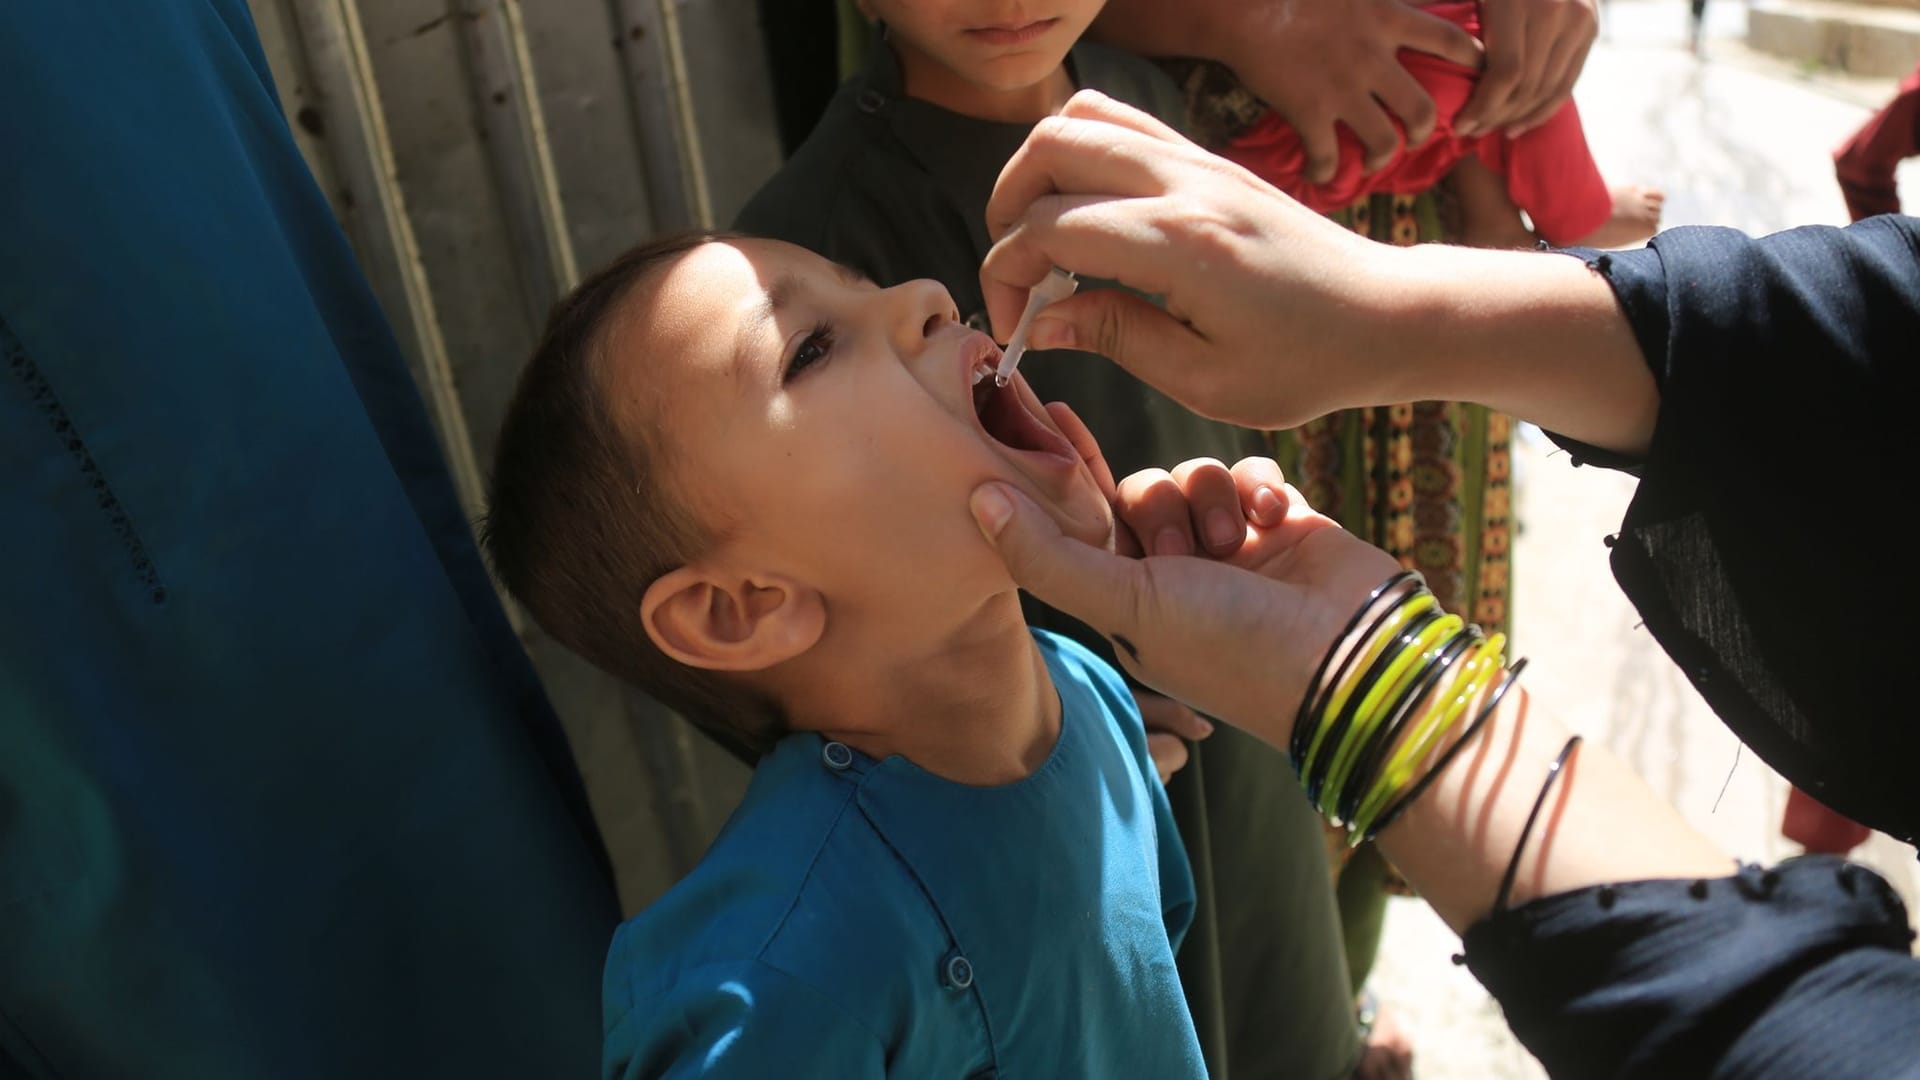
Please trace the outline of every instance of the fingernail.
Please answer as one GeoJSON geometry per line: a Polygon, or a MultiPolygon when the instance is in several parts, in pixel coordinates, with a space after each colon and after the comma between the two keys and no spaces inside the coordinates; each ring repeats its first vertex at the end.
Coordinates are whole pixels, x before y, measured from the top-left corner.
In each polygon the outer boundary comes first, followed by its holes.
{"type": "Polygon", "coordinates": [[[1231,515],[1222,510],[1214,510],[1207,515],[1206,522],[1207,539],[1210,546],[1216,548],[1228,547],[1244,533],[1243,526],[1231,515]]]}
{"type": "Polygon", "coordinates": [[[1175,556],[1190,555],[1192,551],[1190,540],[1184,530],[1168,527],[1159,531],[1155,537],[1153,554],[1163,556],[1175,556]]]}
{"type": "Polygon", "coordinates": [[[1214,731],[1214,725],[1202,717],[1199,721],[1199,738],[1205,738],[1211,735],[1214,731]]]}
{"type": "Polygon", "coordinates": [[[1061,319],[1037,316],[1031,329],[1029,341],[1030,347],[1036,349],[1076,349],[1074,328],[1071,323],[1061,319]]]}
{"type": "Polygon", "coordinates": [[[1272,525],[1277,523],[1283,512],[1283,506],[1277,493],[1270,487],[1262,485],[1255,492],[1252,501],[1252,510],[1256,521],[1264,525],[1272,525]]]}
{"type": "Polygon", "coordinates": [[[986,538],[990,541],[995,540],[1012,515],[1013,507],[1011,502],[996,484],[986,484],[976,489],[970,499],[970,510],[986,538]]]}

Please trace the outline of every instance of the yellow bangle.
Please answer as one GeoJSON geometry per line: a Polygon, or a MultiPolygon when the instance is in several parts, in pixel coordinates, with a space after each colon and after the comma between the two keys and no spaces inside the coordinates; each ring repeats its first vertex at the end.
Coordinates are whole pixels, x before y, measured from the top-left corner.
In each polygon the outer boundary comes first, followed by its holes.
{"type": "Polygon", "coordinates": [[[1383,626],[1375,631],[1365,653],[1350,666],[1316,721],[1317,726],[1299,770],[1301,778],[1309,776],[1329,727],[1328,719],[1339,715],[1360,677],[1378,658],[1392,640],[1396,631],[1411,617],[1436,607],[1438,601],[1430,593],[1423,593],[1407,602],[1391,615],[1383,626]]]}
{"type": "Polygon", "coordinates": [[[1465,622],[1459,615],[1447,614],[1437,619],[1395,657],[1361,701],[1349,726],[1334,754],[1326,780],[1321,789],[1321,806],[1323,813],[1333,805],[1360,756],[1360,751],[1392,710],[1379,707],[1384,702],[1396,701],[1417,670],[1416,662],[1431,658],[1434,649],[1464,628],[1465,622]]]}
{"type": "Polygon", "coordinates": [[[1481,644],[1467,664],[1446,689],[1437,694],[1383,769],[1362,801],[1350,827],[1353,838],[1364,836],[1369,825],[1397,792],[1402,791],[1428,755],[1465,712],[1470,704],[1504,667],[1502,652],[1506,640],[1505,635],[1496,633],[1481,644]],[[1447,696],[1457,685],[1458,690],[1449,701],[1447,696]]]}

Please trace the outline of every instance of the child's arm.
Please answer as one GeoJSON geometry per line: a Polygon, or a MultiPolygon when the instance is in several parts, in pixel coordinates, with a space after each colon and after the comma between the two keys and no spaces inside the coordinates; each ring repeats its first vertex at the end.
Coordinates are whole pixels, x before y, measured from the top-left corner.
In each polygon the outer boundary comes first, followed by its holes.
{"type": "Polygon", "coordinates": [[[1522,222],[1519,208],[1509,195],[1504,179],[1483,164],[1477,157],[1470,156],[1461,160],[1446,177],[1445,186],[1458,213],[1457,227],[1451,230],[1451,240],[1464,246],[1499,249],[1526,249],[1534,246],[1535,236],[1522,222]]]}
{"type": "Polygon", "coordinates": [[[1404,48],[1433,54],[1470,68],[1480,66],[1480,44],[1459,27],[1400,0],[1201,0],[1177,5],[1152,0],[1109,0],[1094,29],[1104,41],[1148,55],[1201,57],[1225,63],[1247,88],[1299,130],[1308,159],[1307,176],[1314,184],[1330,180],[1338,162],[1337,124],[1346,123],[1364,144],[1370,169],[1390,158],[1401,143],[1389,112],[1403,121],[1410,146],[1422,143],[1433,131],[1437,114],[1431,97],[1400,63],[1397,53],[1404,48]]]}
{"type": "Polygon", "coordinates": [[[884,1077],[887,1057],[879,1037],[827,995],[802,980],[763,963],[743,962],[696,968],[685,973],[665,995],[637,1000],[607,1032],[603,1050],[602,1080],[763,1080],[768,1077],[801,1075],[843,1078],[884,1077]]]}

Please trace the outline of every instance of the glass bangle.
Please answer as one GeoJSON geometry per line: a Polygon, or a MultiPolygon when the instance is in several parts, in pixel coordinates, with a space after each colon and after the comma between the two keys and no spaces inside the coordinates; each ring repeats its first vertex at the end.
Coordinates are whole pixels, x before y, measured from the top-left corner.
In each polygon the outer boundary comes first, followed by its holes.
{"type": "Polygon", "coordinates": [[[1344,703],[1344,692],[1352,692],[1350,678],[1356,669],[1363,672],[1383,643],[1407,618],[1417,603],[1430,594],[1425,581],[1415,575],[1404,579],[1404,588],[1393,590],[1371,622],[1336,664],[1328,681],[1313,698],[1306,714],[1294,728],[1294,769],[1305,777],[1329,718],[1338,710],[1338,703],[1344,703]]]}
{"type": "MultiPolygon", "coordinates": [[[[1301,732],[1307,725],[1311,707],[1320,691],[1321,682],[1338,656],[1344,657],[1343,646],[1349,650],[1360,640],[1353,637],[1355,631],[1373,608],[1389,592],[1409,582],[1420,580],[1420,575],[1414,570],[1403,570],[1385,580],[1371,592],[1366,602],[1357,609],[1329,646],[1309,680],[1296,715],[1292,743],[1302,743],[1301,732]]],[[[1304,746],[1295,754],[1297,766],[1299,753],[1305,751],[1304,746]]]]}
{"type": "Polygon", "coordinates": [[[1388,714],[1396,710],[1387,707],[1389,703],[1397,705],[1417,674],[1416,664],[1434,658],[1446,639],[1465,630],[1465,621],[1457,615],[1447,614],[1437,619],[1401,650],[1360,701],[1352,724],[1333,753],[1326,784],[1331,809],[1336,807],[1362,747],[1369,743],[1388,714]]]}
{"type": "Polygon", "coordinates": [[[1453,681],[1448,675],[1458,675],[1458,662],[1485,638],[1476,625],[1468,624],[1462,632],[1446,643],[1422,669],[1416,682],[1381,726],[1380,734],[1363,752],[1354,766],[1353,778],[1335,807],[1341,820],[1349,823],[1354,820],[1364,793],[1370,790],[1382,767],[1406,730],[1407,718],[1419,714],[1430,697],[1443,692],[1453,681]]]}
{"type": "Polygon", "coordinates": [[[1309,753],[1303,778],[1310,800],[1319,808],[1333,760],[1355,718],[1359,706],[1387,668],[1432,624],[1445,616],[1429,593],[1423,593],[1408,603],[1403,610],[1410,612],[1403,626],[1394,627],[1392,636],[1384,635],[1367,652],[1368,663],[1360,675],[1341,687],[1335,694],[1335,706],[1319,718],[1319,726],[1309,753]]]}
{"type": "Polygon", "coordinates": [[[1396,792],[1405,788],[1430,754],[1438,739],[1445,735],[1502,669],[1505,635],[1497,633],[1485,641],[1473,655],[1460,677],[1464,683],[1451,701],[1439,700],[1416,722],[1405,744],[1390,758],[1374,788],[1363,801],[1358,816],[1371,821],[1396,792]]]}
{"type": "Polygon", "coordinates": [[[1302,777],[1314,769],[1327,736],[1330,722],[1344,713],[1358,682],[1377,666],[1380,657],[1392,643],[1402,626],[1412,621],[1420,621],[1438,606],[1430,592],[1423,591],[1413,595],[1387,613],[1360,648],[1348,659],[1350,663],[1333,686],[1324,707],[1317,709],[1309,719],[1312,731],[1301,765],[1302,777]],[[1359,681],[1351,677],[1354,668],[1362,673],[1359,681]]]}
{"type": "Polygon", "coordinates": [[[1428,769],[1403,796],[1388,806],[1377,821],[1357,825],[1354,831],[1369,840],[1378,836],[1402,816],[1436,780],[1473,739],[1490,721],[1508,692],[1518,681],[1528,664],[1527,658],[1520,658],[1507,671],[1504,678],[1494,689],[1487,700],[1457,740],[1443,749],[1428,769]]]}

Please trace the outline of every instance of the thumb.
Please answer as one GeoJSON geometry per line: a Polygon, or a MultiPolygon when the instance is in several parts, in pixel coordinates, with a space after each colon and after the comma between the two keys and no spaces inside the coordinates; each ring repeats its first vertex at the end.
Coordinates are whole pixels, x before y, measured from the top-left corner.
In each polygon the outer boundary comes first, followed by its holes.
{"type": "Polygon", "coordinates": [[[1075,349],[1107,357],[1192,410],[1206,414],[1207,410],[1191,399],[1195,374],[1206,371],[1199,352],[1205,343],[1198,333],[1152,302],[1121,288],[1087,289],[1043,309],[1035,318],[1028,344],[1035,349],[1075,349]]]}
{"type": "Polygon", "coordinates": [[[970,509],[985,538],[994,546],[1017,584],[1042,602],[1082,620],[1103,634],[1127,634],[1133,627],[1141,564],[1064,535],[1057,523],[1017,489],[1002,482],[988,482],[975,489],[970,498],[970,509]]]}

